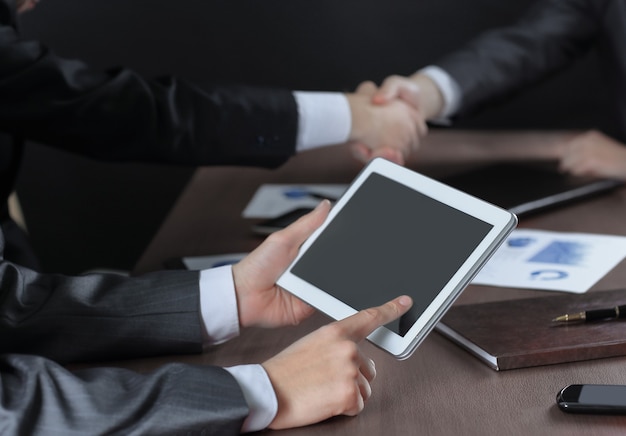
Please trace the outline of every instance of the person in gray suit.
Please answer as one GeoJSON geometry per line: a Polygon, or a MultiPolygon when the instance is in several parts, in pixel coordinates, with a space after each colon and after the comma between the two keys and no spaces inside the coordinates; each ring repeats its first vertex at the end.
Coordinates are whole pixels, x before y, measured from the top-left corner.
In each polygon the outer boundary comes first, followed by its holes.
{"type": "MultiPolygon", "coordinates": [[[[325,200],[312,212],[285,229],[274,234],[238,264],[205,271],[164,271],[137,277],[98,274],[70,277],[38,273],[0,258],[0,433],[8,435],[43,434],[206,434],[225,435],[267,428],[288,428],[314,423],[338,414],[354,415],[360,412],[370,396],[375,371],[373,362],[361,353],[357,344],[376,328],[398,318],[411,307],[411,299],[403,295],[381,306],[320,328],[260,365],[243,365],[226,368],[172,363],[146,375],[119,368],[98,368],[67,371],[61,364],[76,361],[120,359],[171,353],[200,353],[205,345],[218,343],[237,335],[245,326],[270,327],[296,324],[312,314],[313,309],[274,284],[295,256],[301,243],[325,220],[331,205],[325,200]],[[209,289],[202,289],[203,280],[215,284],[209,289]]],[[[4,245],[0,232],[0,249],[4,245]]]]}
{"type": "Polygon", "coordinates": [[[599,54],[612,97],[609,103],[615,118],[610,124],[618,126],[613,132],[588,131],[568,138],[555,156],[548,157],[559,159],[562,170],[575,174],[626,179],[626,54],[626,0],[544,0],[535,2],[517,22],[511,25],[487,31],[463,47],[447,55],[409,77],[394,75],[385,79],[378,90],[370,89],[374,102],[385,104],[398,97],[420,108],[425,118],[432,121],[447,121],[470,115],[486,105],[502,99],[506,99],[548,76],[562,70],[594,48],[599,54]]]}
{"type": "MultiPolygon", "coordinates": [[[[252,326],[275,327],[299,322],[312,314],[312,309],[274,285],[276,280],[295,255],[300,244],[325,218],[330,206],[324,201],[316,211],[271,237],[237,265],[202,271],[163,271],[136,277],[96,274],[74,277],[44,273],[18,263],[20,244],[12,244],[7,229],[13,229],[5,205],[0,209],[0,434],[226,434],[305,425],[339,414],[357,415],[371,394],[370,383],[376,374],[371,360],[360,353],[357,343],[378,326],[402,315],[412,303],[407,296],[313,332],[265,363],[225,368],[169,364],[149,374],[102,367],[69,372],[63,364],[159,355],[202,352],[204,346],[215,345],[238,335],[240,328],[252,326]]],[[[25,138],[61,149],[104,160],[157,162],[190,165],[239,165],[278,166],[300,150],[338,143],[359,143],[371,153],[401,161],[416,147],[420,133],[418,112],[401,101],[384,108],[371,105],[366,95],[327,93],[300,93],[287,90],[218,86],[204,91],[176,77],[150,81],[129,70],[95,71],[80,61],[62,59],[38,42],[22,40],[17,31],[16,12],[33,8],[34,0],[0,0],[0,194],[5,198],[13,188],[25,138]]]]}

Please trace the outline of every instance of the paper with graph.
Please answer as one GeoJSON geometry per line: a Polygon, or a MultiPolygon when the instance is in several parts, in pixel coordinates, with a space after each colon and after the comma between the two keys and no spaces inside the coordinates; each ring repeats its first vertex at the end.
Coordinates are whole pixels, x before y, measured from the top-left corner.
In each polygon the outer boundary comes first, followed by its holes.
{"type": "Polygon", "coordinates": [[[516,229],[502,245],[472,282],[474,284],[583,293],[590,289],[596,282],[623,260],[626,255],[626,237],[613,235],[559,232],[525,229],[516,229]]]}

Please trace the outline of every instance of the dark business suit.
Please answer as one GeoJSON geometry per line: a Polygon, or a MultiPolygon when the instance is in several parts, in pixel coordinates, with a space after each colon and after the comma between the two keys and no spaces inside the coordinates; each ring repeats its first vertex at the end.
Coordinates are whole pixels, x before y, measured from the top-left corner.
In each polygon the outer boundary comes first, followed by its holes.
{"type": "Polygon", "coordinates": [[[435,63],[448,72],[460,85],[462,96],[461,116],[497,99],[505,98],[529,85],[562,69],[593,48],[598,50],[606,76],[597,80],[607,80],[611,91],[614,119],[610,124],[619,126],[619,130],[611,133],[626,142],[626,0],[538,0],[516,24],[487,32],[465,46],[435,63]]]}
{"type": "MultiPolygon", "coordinates": [[[[37,273],[8,261],[19,258],[17,252],[0,238],[0,434],[33,434],[176,433],[237,434],[249,410],[235,378],[221,368],[169,365],[148,376],[117,369],[96,369],[69,373],[58,364],[73,361],[116,359],[159,354],[201,352],[201,334],[197,272],[158,273],[138,278],[96,275],[75,278],[37,273]]],[[[80,62],[60,59],[37,42],[22,41],[17,33],[13,0],[0,0],[0,203],[12,190],[21,154],[21,140],[25,138],[98,159],[203,165],[224,164],[278,166],[294,153],[298,116],[295,101],[290,91],[216,87],[205,91],[174,77],[151,82],[124,68],[108,72],[92,71],[80,62]]],[[[6,208],[1,206],[0,215],[3,230],[10,228],[6,208]]]]}
{"type": "MultiPolygon", "coordinates": [[[[0,265],[0,434],[166,434],[190,432],[212,434],[237,434],[248,412],[247,404],[237,383],[229,373],[218,367],[199,367],[177,364],[168,365],[149,375],[142,375],[126,370],[111,368],[97,368],[70,373],[56,362],[118,359],[172,353],[202,352],[202,342],[199,310],[198,273],[186,271],[159,273],[133,278],[110,275],[91,275],[72,278],[58,275],[44,275],[2,260],[0,265]]],[[[0,231],[0,252],[4,246],[0,231]]]]}
{"type": "MultiPolygon", "coordinates": [[[[91,70],[79,61],[61,59],[37,42],[21,40],[16,28],[14,0],[0,0],[0,205],[13,188],[21,153],[22,139],[29,139],[72,152],[102,160],[151,162],[190,165],[215,165],[230,164],[275,167],[286,161],[295,151],[298,118],[296,103],[289,90],[234,87],[215,87],[203,90],[178,78],[168,77],[158,80],[147,80],[132,71],[121,69],[104,72],[91,70]]],[[[5,231],[8,252],[13,246],[13,233],[5,231]]],[[[8,221],[6,207],[0,207],[0,223],[8,221]]]]}

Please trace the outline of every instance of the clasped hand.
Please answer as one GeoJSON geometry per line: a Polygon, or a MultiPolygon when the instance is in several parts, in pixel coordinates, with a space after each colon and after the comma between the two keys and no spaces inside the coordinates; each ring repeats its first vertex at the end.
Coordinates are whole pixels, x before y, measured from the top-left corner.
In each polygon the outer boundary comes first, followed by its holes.
{"type": "Polygon", "coordinates": [[[365,82],[352,94],[347,95],[352,115],[352,127],[350,137],[351,144],[354,156],[362,162],[366,162],[376,157],[383,157],[399,164],[404,164],[409,156],[419,148],[421,138],[426,135],[428,131],[423,113],[419,105],[408,95],[404,99],[399,96],[382,101],[376,101],[375,96],[378,91],[372,82],[365,82]]]}

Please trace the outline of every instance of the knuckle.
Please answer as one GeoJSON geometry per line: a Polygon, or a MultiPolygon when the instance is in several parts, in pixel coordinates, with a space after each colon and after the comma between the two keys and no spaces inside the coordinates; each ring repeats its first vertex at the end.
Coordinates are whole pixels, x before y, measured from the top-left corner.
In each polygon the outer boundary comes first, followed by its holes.
{"type": "Polygon", "coordinates": [[[380,323],[382,319],[382,314],[380,310],[376,308],[367,308],[369,309],[364,309],[362,312],[364,317],[368,318],[369,322],[372,323],[380,323]]]}
{"type": "MultiPolygon", "coordinates": [[[[360,373],[359,368],[357,363],[359,359],[359,349],[357,344],[351,340],[343,339],[334,343],[334,353],[338,362],[342,362],[342,369],[341,374],[345,377],[351,379],[356,379],[360,373]]],[[[340,336],[344,334],[343,329],[340,334],[340,336]]]]}
{"type": "Polygon", "coordinates": [[[339,358],[343,360],[350,358],[351,354],[355,352],[354,349],[358,352],[358,348],[354,342],[350,339],[352,328],[339,321],[327,325],[323,328],[326,339],[333,347],[339,358]]]}
{"type": "Polygon", "coordinates": [[[286,234],[286,229],[282,229],[278,231],[272,233],[265,239],[268,243],[280,245],[285,244],[289,240],[286,234]]]}
{"type": "Polygon", "coordinates": [[[398,75],[391,75],[386,78],[382,83],[386,86],[396,86],[400,84],[402,80],[402,77],[398,75]]]}
{"type": "Polygon", "coordinates": [[[337,394],[337,398],[339,398],[341,405],[341,413],[345,413],[345,411],[350,410],[354,408],[358,402],[358,398],[360,394],[359,390],[355,383],[351,382],[344,382],[339,386],[337,394]]]}
{"type": "Polygon", "coordinates": [[[333,322],[322,327],[321,329],[327,334],[331,336],[337,337],[343,335],[345,330],[340,322],[333,322]]]}

